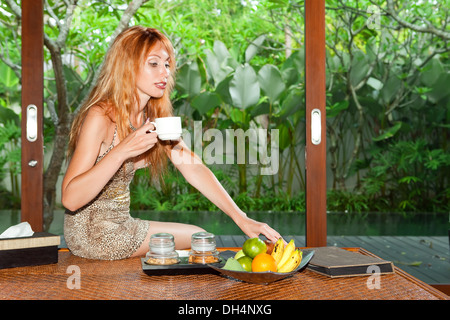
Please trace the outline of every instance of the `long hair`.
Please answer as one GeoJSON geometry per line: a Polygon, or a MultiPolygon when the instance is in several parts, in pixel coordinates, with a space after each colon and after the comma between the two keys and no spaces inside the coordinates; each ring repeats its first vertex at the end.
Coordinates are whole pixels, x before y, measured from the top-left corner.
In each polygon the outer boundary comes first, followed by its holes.
{"type": "MultiPolygon", "coordinates": [[[[97,105],[102,106],[106,113],[116,124],[120,140],[124,139],[131,131],[129,124],[129,116],[135,105],[139,101],[138,94],[135,84],[138,73],[151,49],[159,42],[163,44],[169,55],[169,65],[170,73],[163,96],[159,98],[151,98],[144,110],[150,120],[160,117],[165,117],[173,115],[172,105],[170,99],[170,95],[174,85],[174,76],[176,68],[175,56],[172,44],[166,36],[156,29],[139,26],[134,26],[125,30],[117,36],[107,53],[97,81],[90,94],[73,121],[69,139],[68,156],[73,155],[80,130],[87,113],[92,106],[97,105]]],[[[161,142],[147,152],[143,156],[150,165],[151,176],[157,176],[166,168],[167,158],[164,148],[170,148],[172,144],[165,144],[161,142]]]]}

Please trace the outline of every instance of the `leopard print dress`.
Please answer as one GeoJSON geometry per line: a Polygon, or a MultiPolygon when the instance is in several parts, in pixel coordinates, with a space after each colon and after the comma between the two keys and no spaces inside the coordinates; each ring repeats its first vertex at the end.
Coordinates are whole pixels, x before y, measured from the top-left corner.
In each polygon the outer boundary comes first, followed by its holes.
{"type": "MultiPolygon", "coordinates": [[[[130,217],[130,193],[129,186],[135,172],[133,161],[126,161],[110,180],[99,194],[89,203],[75,212],[66,210],[64,220],[64,238],[69,249],[73,254],[84,258],[106,260],[116,260],[130,257],[142,244],[148,232],[150,221],[130,217]]],[[[97,158],[96,164],[113,148],[117,130],[116,128],[112,143],[105,153],[97,158]]]]}

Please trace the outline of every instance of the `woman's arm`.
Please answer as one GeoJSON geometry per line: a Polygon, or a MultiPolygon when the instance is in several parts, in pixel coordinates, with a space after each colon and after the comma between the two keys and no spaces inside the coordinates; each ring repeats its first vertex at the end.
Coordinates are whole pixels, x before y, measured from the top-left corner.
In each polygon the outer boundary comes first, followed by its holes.
{"type": "Polygon", "coordinates": [[[154,126],[148,123],[141,128],[129,135],[112,149],[103,159],[96,164],[95,163],[101,150],[102,143],[107,145],[111,143],[112,134],[108,135],[108,128],[111,128],[111,121],[100,108],[92,107],[88,113],[82,125],[76,148],[68,167],[62,183],[62,205],[69,210],[74,211],[88,203],[97,196],[112,177],[119,169],[125,160],[141,154],[154,146],[157,140],[156,133],[147,134],[146,131],[150,130],[154,126]]]}
{"type": "Polygon", "coordinates": [[[250,238],[259,236],[259,234],[263,234],[269,240],[274,242],[281,237],[280,234],[265,223],[262,223],[249,218],[236,204],[211,171],[202,162],[194,153],[189,150],[183,141],[180,141],[171,152],[169,156],[175,166],[182,174],[190,184],[198,190],[221,210],[227,214],[240,228],[250,238]]]}

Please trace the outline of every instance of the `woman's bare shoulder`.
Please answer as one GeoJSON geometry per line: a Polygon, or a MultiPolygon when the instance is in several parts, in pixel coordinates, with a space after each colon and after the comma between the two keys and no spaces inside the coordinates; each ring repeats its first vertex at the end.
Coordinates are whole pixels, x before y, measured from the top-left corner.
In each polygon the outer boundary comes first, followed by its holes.
{"type": "Polygon", "coordinates": [[[83,122],[84,122],[83,125],[94,126],[95,129],[100,130],[105,130],[113,124],[113,120],[111,117],[110,112],[101,105],[93,105],[88,111],[85,118],[83,122]]]}
{"type": "Polygon", "coordinates": [[[88,110],[86,115],[81,126],[80,132],[78,137],[77,146],[80,147],[83,145],[92,146],[98,146],[99,149],[101,144],[105,144],[109,140],[110,140],[109,136],[112,136],[112,132],[114,131],[114,124],[109,116],[107,111],[103,107],[99,105],[94,105],[88,110]]]}
{"type": "Polygon", "coordinates": [[[98,118],[95,120],[99,121],[103,120],[104,121],[108,120],[110,121],[112,120],[110,114],[111,113],[109,109],[103,105],[101,104],[97,104],[90,107],[87,113],[86,118],[89,117],[98,118]]]}

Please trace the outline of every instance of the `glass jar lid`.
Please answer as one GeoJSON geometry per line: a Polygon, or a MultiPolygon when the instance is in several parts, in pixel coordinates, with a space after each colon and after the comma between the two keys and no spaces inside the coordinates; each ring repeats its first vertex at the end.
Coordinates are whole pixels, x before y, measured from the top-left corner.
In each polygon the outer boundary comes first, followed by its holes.
{"type": "Polygon", "coordinates": [[[175,251],[175,244],[173,235],[168,233],[159,233],[151,235],[149,245],[150,249],[150,253],[151,252],[158,254],[169,254],[175,251]]]}
{"type": "Polygon", "coordinates": [[[194,233],[191,238],[191,249],[195,251],[202,252],[210,252],[215,250],[216,248],[216,242],[214,234],[206,232],[197,232],[199,233],[194,233]]]}

